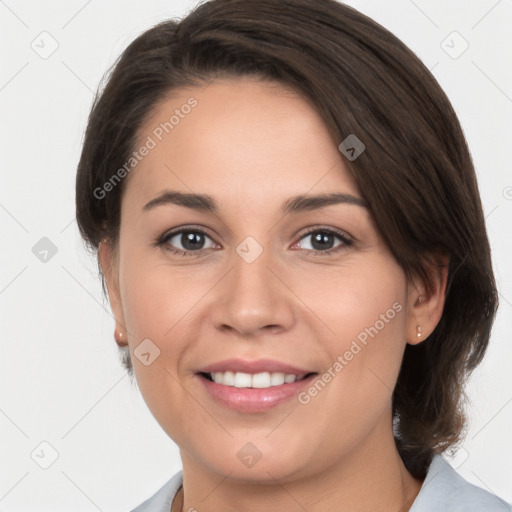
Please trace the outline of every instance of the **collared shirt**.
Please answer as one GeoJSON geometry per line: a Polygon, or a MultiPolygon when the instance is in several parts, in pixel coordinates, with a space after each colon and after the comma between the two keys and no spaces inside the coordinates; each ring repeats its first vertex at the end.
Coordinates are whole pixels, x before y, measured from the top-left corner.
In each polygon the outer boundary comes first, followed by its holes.
{"type": "MultiPolygon", "coordinates": [[[[468,482],[461,476],[445,461],[441,455],[436,454],[433,459],[421,488],[409,512],[512,512],[512,506],[489,492],[468,482]]],[[[181,470],[169,480],[152,496],[135,508],[132,512],[170,512],[172,502],[183,482],[183,474],[181,470]]]]}

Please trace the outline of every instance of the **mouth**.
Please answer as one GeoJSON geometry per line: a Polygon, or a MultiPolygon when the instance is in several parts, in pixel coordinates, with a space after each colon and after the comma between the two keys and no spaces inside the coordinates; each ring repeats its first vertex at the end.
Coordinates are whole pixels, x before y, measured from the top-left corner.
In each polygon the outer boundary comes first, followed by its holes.
{"type": "Polygon", "coordinates": [[[286,374],[282,372],[262,372],[253,374],[242,372],[225,371],[227,372],[198,372],[199,376],[208,381],[226,386],[240,388],[252,388],[263,389],[290,384],[304,380],[319,374],[315,372],[311,372],[304,374],[286,374]]]}
{"type": "Polygon", "coordinates": [[[221,407],[243,413],[263,413],[299,397],[300,392],[306,387],[311,385],[313,380],[318,376],[318,372],[312,372],[301,375],[264,372],[257,374],[246,374],[239,372],[204,372],[198,372],[195,377],[208,398],[221,407]]]}

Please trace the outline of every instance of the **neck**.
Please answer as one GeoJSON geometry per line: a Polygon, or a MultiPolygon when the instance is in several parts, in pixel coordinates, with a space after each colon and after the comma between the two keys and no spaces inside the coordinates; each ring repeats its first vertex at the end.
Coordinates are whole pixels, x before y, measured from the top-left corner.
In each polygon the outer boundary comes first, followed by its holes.
{"type": "Polygon", "coordinates": [[[331,467],[323,468],[321,472],[314,472],[295,480],[291,477],[284,482],[271,478],[270,473],[266,473],[269,478],[248,483],[247,479],[211,472],[185,452],[180,450],[183,466],[183,487],[173,504],[172,512],[195,510],[207,510],[211,512],[223,512],[230,510],[241,512],[291,512],[301,509],[310,512],[340,511],[361,512],[369,510],[378,510],[382,512],[407,512],[411,507],[423,483],[416,479],[407,471],[397,450],[392,435],[383,444],[381,436],[371,436],[368,442],[356,452],[346,456],[331,467]]]}

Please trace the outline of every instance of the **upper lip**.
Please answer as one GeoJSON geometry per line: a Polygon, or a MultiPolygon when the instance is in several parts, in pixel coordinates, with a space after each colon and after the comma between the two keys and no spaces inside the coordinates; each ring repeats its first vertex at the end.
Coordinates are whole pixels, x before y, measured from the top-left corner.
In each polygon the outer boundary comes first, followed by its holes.
{"type": "Polygon", "coordinates": [[[206,366],[200,369],[197,373],[208,373],[232,371],[233,372],[241,372],[251,374],[255,374],[265,372],[281,372],[285,374],[292,374],[301,377],[310,373],[315,373],[310,370],[306,370],[277,360],[270,359],[246,360],[237,358],[233,358],[217,362],[206,366]]]}

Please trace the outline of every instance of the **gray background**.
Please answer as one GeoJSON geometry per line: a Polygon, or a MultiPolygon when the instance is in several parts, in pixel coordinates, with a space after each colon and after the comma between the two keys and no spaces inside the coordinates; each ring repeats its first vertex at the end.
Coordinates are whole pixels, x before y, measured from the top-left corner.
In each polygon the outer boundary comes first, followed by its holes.
{"type": "MultiPolygon", "coordinates": [[[[103,301],[95,260],[83,250],[74,218],[74,183],[81,142],[93,96],[102,75],[131,40],[147,28],[168,17],[180,17],[196,4],[186,0],[125,2],[73,1],[64,2],[0,0],[0,142],[1,156],[0,221],[3,249],[0,253],[0,318],[1,334],[0,391],[0,511],[125,511],[147,498],[181,467],[177,447],[159,427],[120,365],[113,335],[114,324],[107,301],[103,301]]],[[[509,228],[512,220],[512,177],[509,152],[512,145],[512,74],[510,65],[512,49],[512,0],[451,1],[401,0],[347,2],[391,30],[417,53],[431,70],[449,96],[462,123],[476,165],[488,226],[501,300],[501,305],[487,357],[468,385],[471,424],[465,442],[451,462],[464,477],[512,502],[512,379],[510,369],[512,358],[512,247],[509,228]]]]}

